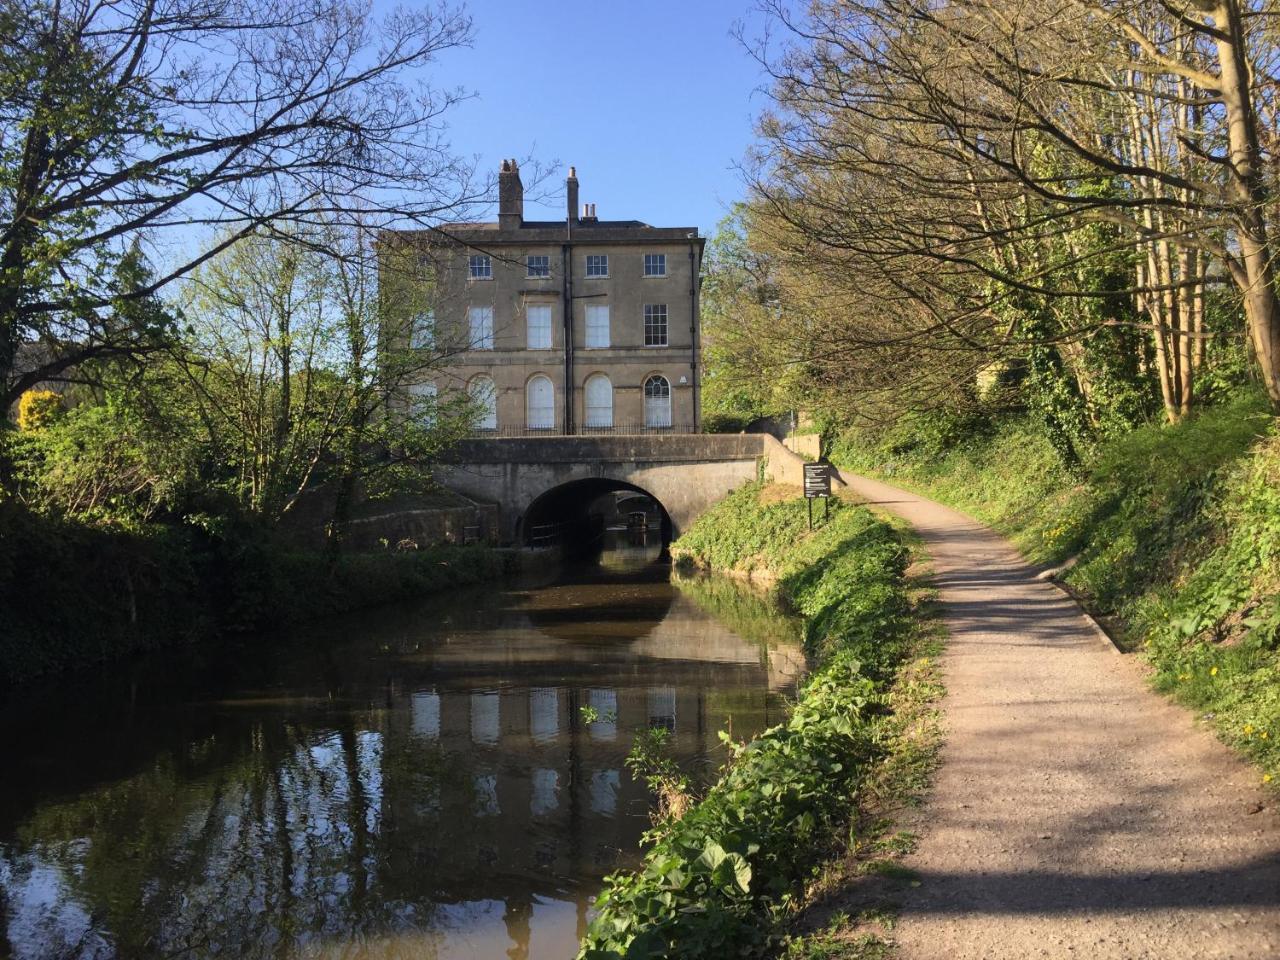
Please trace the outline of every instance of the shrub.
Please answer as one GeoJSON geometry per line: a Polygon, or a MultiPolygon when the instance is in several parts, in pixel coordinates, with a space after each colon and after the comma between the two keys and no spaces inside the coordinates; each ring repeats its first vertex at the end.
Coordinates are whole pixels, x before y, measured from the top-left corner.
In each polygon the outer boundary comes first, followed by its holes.
{"type": "Polygon", "coordinates": [[[23,432],[32,432],[50,425],[63,410],[62,397],[54,391],[30,389],[22,394],[19,401],[18,416],[18,428],[23,432]]]}
{"type": "Polygon", "coordinates": [[[493,579],[508,571],[508,556],[484,546],[445,546],[410,552],[344,555],[334,564],[319,554],[284,552],[253,528],[232,528],[212,537],[196,529],[157,524],[136,527],[94,526],[32,513],[11,500],[0,504],[0,686],[61,670],[122,658],[145,651],[203,640],[228,631],[257,631],[493,579]]]}
{"type": "Polygon", "coordinates": [[[892,530],[863,509],[839,504],[829,523],[810,536],[803,500],[761,505],[758,486],[739,491],[700,519],[676,545],[686,564],[739,567],[744,563],[770,563],[780,576],[780,591],[807,619],[808,641],[820,664],[803,686],[789,720],[734,748],[732,758],[721,780],[686,815],[658,830],[642,871],[609,876],[580,956],[584,960],[737,956],[768,941],[770,914],[788,902],[851,815],[853,796],[872,762],[885,753],[879,726],[887,685],[904,647],[908,618],[902,577],[907,553],[892,530]]]}

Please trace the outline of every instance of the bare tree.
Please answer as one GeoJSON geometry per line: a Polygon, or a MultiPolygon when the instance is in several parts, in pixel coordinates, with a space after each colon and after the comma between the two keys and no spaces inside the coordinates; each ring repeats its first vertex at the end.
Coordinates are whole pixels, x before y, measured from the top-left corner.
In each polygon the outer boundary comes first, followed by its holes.
{"type": "Polygon", "coordinates": [[[377,21],[364,0],[0,0],[0,386],[6,404],[34,383],[61,376],[84,360],[153,349],[164,332],[111,320],[124,299],[149,295],[268,223],[278,230],[359,218],[428,225],[487,193],[469,165],[455,160],[443,138],[442,116],[460,94],[429,88],[420,71],[442,53],[469,42],[470,20],[459,10],[445,5],[393,11],[377,21]],[[124,290],[111,282],[113,264],[139,235],[162,247],[164,266],[146,289],[124,290]],[[218,242],[185,254],[177,243],[201,228],[213,228],[218,242]]]}
{"type": "MultiPolygon", "coordinates": [[[[473,407],[464,397],[411,396],[416,385],[436,379],[450,354],[418,329],[428,312],[432,293],[429,284],[407,284],[395,294],[379,292],[379,270],[368,232],[337,224],[291,236],[273,235],[244,238],[192,273],[184,310],[189,329],[183,343],[170,352],[171,362],[150,364],[146,381],[160,407],[178,408],[200,425],[197,443],[219,467],[230,472],[225,482],[246,511],[270,523],[291,512],[307,490],[327,481],[334,495],[333,538],[339,540],[359,484],[383,493],[423,483],[419,469],[471,426],[473,407]]],[[[389,270],[390,253],[382,252],[380,267],[389,270]]]]}
{"type": "MultiPolygon", "coordinates": [[[[880,350],[993,353],[1027,339],[1012,318],[1026,314],[1026,297],[1044,305],[1128,297],[1140,307],[1153,337],[1166,408],[1174,419],[1192,407],[1195,369],[1204,353],[1204,285],[1215,277],[1233,282],[1243,308],[1246,329],[1272,402],[1280,408],[1280,337],[1269,221],[1274,216],[1267,121],[1273,125],[1276,45],[1269,31],[1270,2],[1178,3],[1165,0],[948,0],[885,0],[875,3],[816,3],[805,19],[793,19],[785,4],[770,5],[794,40],[782,55],[761,57],[775,75],[777,108],[761,123],[766,148],[756,169],[756,203],[797,269],[843,287],[845,303],[861,303],[854,338],[880,350]],[[1089,260],[1132,257],[1127,287],[1099,289],[1085,277],[1089,260]],[[1107,225],[1112,232],[1088,234],[1089,225],[1107,225]]],[[[1068,323],[1035,330],[1034,339],[1070,345],[1108,325],[1136,322],[1110,309],[1078,309],[1068,323]]]]}

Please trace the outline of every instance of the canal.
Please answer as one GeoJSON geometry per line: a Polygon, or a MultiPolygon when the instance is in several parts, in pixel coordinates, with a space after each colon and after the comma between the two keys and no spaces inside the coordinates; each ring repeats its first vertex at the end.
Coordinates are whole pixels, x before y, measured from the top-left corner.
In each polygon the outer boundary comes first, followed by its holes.
{"type": "Polygon", "coordinates": [[[620,548],[572,569],[336,620],[282,637],[256,638],[153,657],[115,670],[24,691],[0,708],[0,919],[0,955],[21,958],[521,958],[563,960],[573,956],[605,874],[637,863],[652,801],[624,764],[633,736],[649,727],[666,727],[674,755],[696,782],[707,783],[724,757],[718,730],[743,738],[779,720],[804,665],[795,623],[758,598],[722,581],[674,581],[656,549],[620,548]]]}

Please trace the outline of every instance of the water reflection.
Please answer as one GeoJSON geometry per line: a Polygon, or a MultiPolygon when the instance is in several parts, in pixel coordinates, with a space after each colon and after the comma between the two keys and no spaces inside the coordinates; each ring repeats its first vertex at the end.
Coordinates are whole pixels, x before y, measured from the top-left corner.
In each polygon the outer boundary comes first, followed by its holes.
{"type": "Polygon", "coordinates": [[[679,760],[697,773],[718,763],[718,729],[747,733],[782,717],[780,698],[802,667],[791,624],[771,613],[748,642],[666,580],[665,568],[633,565],[589,572],[549,586],[486,590],[336,622],[286,643],[260,641],[162,659],[66,687],[33,691],[4,708],[6,790],[0,792],[0,953],[21,957],[571,957],[601,876],[635,857],[650,800],[622,763],[634,733],[651,725],[668,728],[679,760]],[[590,705],[603,719],[584,725],[580,707],[590,705]]]}

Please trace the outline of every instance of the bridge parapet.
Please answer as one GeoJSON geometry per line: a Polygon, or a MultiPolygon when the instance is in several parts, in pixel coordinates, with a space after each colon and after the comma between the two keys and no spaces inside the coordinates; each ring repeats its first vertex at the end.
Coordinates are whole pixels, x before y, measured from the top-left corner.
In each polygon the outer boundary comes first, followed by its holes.
{"type": "Polygon", "coordinates": [[[508,437],[471,438],[460,441],[442,458],[449,463],[580,463],[602,462],[704,462],[745,460],[769,455],[768,441],[785,450],[772,436],[761,434],[658,434],[653,435],[508,437]]]}

